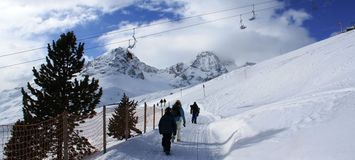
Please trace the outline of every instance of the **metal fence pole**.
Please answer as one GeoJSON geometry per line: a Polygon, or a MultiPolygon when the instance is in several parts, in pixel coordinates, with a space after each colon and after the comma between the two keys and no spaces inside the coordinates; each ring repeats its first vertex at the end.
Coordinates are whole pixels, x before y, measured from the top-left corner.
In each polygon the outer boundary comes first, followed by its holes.
{"type": "Polygon", "coordinates": [[[67,119],[67,113],[65,110],[63,113],[63,125],[62,123],[63,127],[63,140],[64,144],[63,149],[64,147],[63,153],[64,151],[63,155],[64,153],[64,160],[68,160],[69,159],[68,156],[68,131],[67,124],[68,126],[67,119]]]}
{"type": "Polygon", "coordinates": [[[153,106],[153,131],[155,128],[155,103],[153,106]]]}
{"type": "Polygon", "coordinates": [[[163,107],[161,107],[161,118],[163,115],[163,107]]]}
{"type": "Polygon", "coordinates": [[[148,104],[144,103],[144,133],[146,133],[146,126],[147,112],[147,105],[148,104]]]}
{"type": "Polygon", "coordinates": [[[106,151],[106,107],[104,104],[103,109],[103,152],[105,155],[106,151]]]}

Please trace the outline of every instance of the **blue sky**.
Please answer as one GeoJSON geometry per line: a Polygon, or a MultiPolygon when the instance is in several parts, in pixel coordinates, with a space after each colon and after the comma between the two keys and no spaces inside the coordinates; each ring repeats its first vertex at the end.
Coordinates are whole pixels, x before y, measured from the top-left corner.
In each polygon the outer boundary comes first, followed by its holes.
{"type": "MultiPolygon", "coordinates": [[[[353,7],[355,7],[355,1],[345,0],[289,0],[284,2],[286,3],[284,10],[291,9],[302,10],[311,15],[311,18],[305,21],[302,25],[304,27],[309,31],[311,37],[318,41],[329,37],[331,34],[340,30],[339,22],[342,24],[343,28],[350,25],[355,24],[355,16],[353,13],[353,7]]],[[[181,15],[171,12],[166,12],[159,10],[152,10],[139,7],[142,2],[131,5],[108,14],[102,14],[98,20],[71,28],[71,30],[74,30],[78,37],[86,37],[94,33],[108,32],[117,29],[119,24],[124,21],[132,23],[145,24],[164,18],[173,19],[177,19],[181,18],[181,15]]],[[[106,51],[106,48],[98,48],[98,49],[87,51],[89,55],[95,57],[106,51]]],[[[154,6],[162,9],[166,9],[172,7],[163,2],[154,6]]],[[[86,42],[88,46],[95,46],[99,43],[94,40],[86,42]]],[[[172,8],[177,9],[185,6],[177,4],[172,8]]],[[[56,34],[53,39],[57,36],[56,34]]]]}
{"type": "MultiPolygon", "coordinates": [[[[166,12],[159,10],[151,10],[139,7],[140,3],[138,4],[133,4],[109,14],[104,14],[97,20],[87,24],[83,25],[79,25],[76,27],[69,29],[75,32],[78,38],[87,37],[98,34],[109,32],[118,28],[120,23],[124,22],[129,23],[137,23],[141,25],[156,21],[157,20],[165,18],[173,20],[178,20],[181,16],[172,12],[166,12]]],[[[101,54],[105,51],[105,48],[98,48],[93,50],[87,51],[89,55],[95,57],[101,54]]],[[[87,43],[87,46],[94,46],[101,45],[94,39],[92,40],[88,40],[84,43],[87,43]]],[[[172,6],[168,6],[164,3],[159,3],[158,7],[164,9],[170,8],[172,6]]],[[[172,7],[174,8],[184,7],[183,6],[177,5],[172,7]]],[[[59,35],[55,35],[51,37],[54,38],[59,35]]]]}
{"type": "Polygon", "coordinates": [[[304,25],[310,32],[312,37],[316,38],[317,40],[321,40],[326,38],[333,33],[340,31],[339,21],[344,27],[348,26],[355,25],[355,10],[354,12],[355,5],[355,1],[351,0],[312,0],[314,1],[308,0],[292,0],[287,8],[303,9],[312,16],[312,19],[305,21],[304,25]]]}
{"type": "MultiPolygon", "coordinates": [[[[140,28],[136,30],[136,37],[178,28],[183,29],[165,33],[138,40],[136,47],[131,50],[141,61],[158,68],[165,68],[180,62],[188,62],[194,59],[199,52],[206,51],[212,51],[222,59],[234,61],[238,66],[246,62],[259,62],[288,52],[323,39],[340,30],[338,22],[342,22],[343,28],[355,22],[355,15],[353,11],[355,1],[347,0],[287,0],[283,1],[275,0],[188,0],[122,0],[118,1],[106,0],[63,0],[59,2],[55,0],[40,1],[0,0],[0,6],[0,46],[2,50],[1,55],[45,46],[53,40],[56,40],[61,33],[69,31],[74,31],[79,39],[98,33],[110,32],[158,23],[168,20],[176,20],[195,15],[242,6],[246,7],[170,23],[166,23],[152,27],[140,28]],[[256,14],[256,20],[248,21],[252,9],[251,4],[255,4],[256,14]],[[243,22],[248,28],[240,30],[239,14],[242,14],[243,22]],[[206,23],[226,17],[232,17],[211,23],[206,23]],[[204,24],[192,27],[185,27],[200,23],[204,24]]],[[[44,62],[36,61],[1,70],[2,74],[12,74],[12,77],[0,77],[3,84],[0,84],[0,89],[10,88],[18,85],[18,81],[28,80],[31,76],[29,69],[44,62]]],[[[42,49],[0,58],[0,64],[4,66],[46,57],[46,50],[42,49]]],[[[88,48],[124,40],[131,38],[132,30],[123,33],[98,36],[89,40],[85,40],[86,48],[88,48]]],[[[128,42],[86,50],[87,58],[91,59],[118,47],[128,47],[128,42]]]]}

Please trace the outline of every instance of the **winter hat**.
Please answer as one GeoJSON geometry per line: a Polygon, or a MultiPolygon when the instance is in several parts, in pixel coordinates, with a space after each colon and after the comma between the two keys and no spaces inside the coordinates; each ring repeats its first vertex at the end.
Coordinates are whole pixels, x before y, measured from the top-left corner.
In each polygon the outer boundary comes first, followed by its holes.
{"type": "Polygon", "coordinates": [[[171,108],[169,107],[168,106],[165,110],[165,114],[166,113],[170,112],[169,113],[171,112],[171,108]]]}

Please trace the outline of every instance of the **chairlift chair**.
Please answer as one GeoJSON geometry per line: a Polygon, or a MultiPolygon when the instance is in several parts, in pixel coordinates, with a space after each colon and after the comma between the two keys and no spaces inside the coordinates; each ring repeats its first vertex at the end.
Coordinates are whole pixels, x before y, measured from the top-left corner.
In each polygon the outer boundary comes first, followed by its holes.
{"type": "Polygon", "coordinates": [[[131,45],[130,41],[131,43],[131,39],[129,39],[129,44],[127,50],[127,56],[129,59],[133,59],[133,54],[130,50],[134,48],[137,41],[135,37],[135,28],[133,28],[133,33],[132,37],[134,41],[132,45],[131,45]]]}
{"type": "Polygon", "coordinates": [[[252,16],[253,17],[249,18],[249,21],[252,21],[256,19],[255,8],[253,3],[252,16]]]}
{"type": "Polygon", "coordinates": [[[240,29],[243,29],[241,30],[248,28],[243,24],[242,15],[240,15],[240,16],[240,29]]]}
{"type": "Polygon", "coordinates": [[[133,28],[133,33],[132,37],[134,41],[132,45],[131,46],[130,41],[129,39],[129,44],[128,48],[130,49],[134,48],[137,41],[135,37],[135,28],[133,28]]]}

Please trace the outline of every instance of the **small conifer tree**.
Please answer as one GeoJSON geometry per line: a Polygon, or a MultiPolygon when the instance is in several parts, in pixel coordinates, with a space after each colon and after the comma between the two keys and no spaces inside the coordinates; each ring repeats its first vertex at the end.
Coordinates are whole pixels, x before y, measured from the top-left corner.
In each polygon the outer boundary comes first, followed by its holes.
{"type": "Polygon", "coordinates": [[[119,140],[120,140],[124,139],[126,135],[125,131],[126,129],[126,125],[128,124],[128,135],[127,139],[128,138],[132,137],[133,135],[131,131],[132,130],[139,134],[142,132],[136,128],[136,125],[138,121],[138,117],[134,115],[137,112],[135,112],[137,104],[134,100],[130,101],[128,96],[124,94],[119,104],[115,109],[115,111],[113,115],[109,120],[108,133],[108,135],[118,139],[119,140]],[[129,120],[127,124],[126,120],[129,120]]]}

